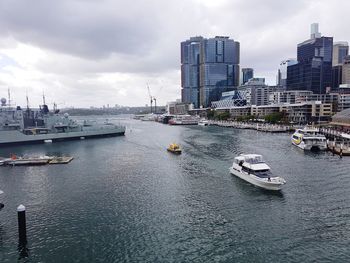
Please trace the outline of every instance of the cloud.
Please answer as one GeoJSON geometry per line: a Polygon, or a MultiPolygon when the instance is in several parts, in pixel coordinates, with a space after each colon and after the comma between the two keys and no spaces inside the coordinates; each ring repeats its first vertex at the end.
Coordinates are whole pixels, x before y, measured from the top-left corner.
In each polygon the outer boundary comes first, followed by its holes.
{"type": "Polygon", "coordinates": [[[148,102],[146,83],[150,83],[155,91],[164,86],[157,101],[162,104],[180,97],[180,42],[192,36],[200,35],[207,37],[226,35],[241,43],[241,66],[254,68],[257,76],[266,77],[270,84],[274,84],[276,71],[280,61],[290,57],[296,57],[296,45],[309,37],[309,23],[319,22],[321,31],[324,35],[333,36],[338,40],[349,40],[350,32],[347,13],[350,7],[350,2],[343,0],[328,1],[324,0],[299,0],[291,1],[269,0],[262,1],[254,0],[167,0],[141,0],[132,3],[125,1],[106,0],[98,1],[68,0],[54,1],[38,0],[34,1],[16,0],[1,0],[0,8],[0,97],[7,86],[11,88],[19,103],[23,103],[25,99],[25,90],[29,90],[34,103],[39,103],[43,89],[54,100],[64,100],[68,105],[84,106],[109,104],[142,105],[148,102]]]}

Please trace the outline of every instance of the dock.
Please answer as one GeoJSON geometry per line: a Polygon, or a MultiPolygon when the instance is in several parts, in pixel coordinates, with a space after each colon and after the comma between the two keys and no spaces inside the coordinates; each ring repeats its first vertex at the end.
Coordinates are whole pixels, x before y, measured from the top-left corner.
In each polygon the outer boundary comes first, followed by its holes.
{"type": "Polygon", "coordinates": [[[49,161],[49,164],[67,164],[71,162],[74,158],[72,157],[54,157],[53,159],[49,161]]]}
{"type": "Polygon", "coordinates": [[[223,127],[227,127],[239,129],[250,129],[265,132],[275,133],[288,132],[294,131],[296,129],[292,126],[288,125],[277,124],[257,123],[242,122],[234,121],[215,121],[211,120],[210,122],[209,120],[209,125],[213,125],[223,127]]]}
{"type": "Polygon", "coordinates": [[[339,142],[335,141],[327,141],[327,146],[328,150],[332,152],[334,154],[341,156],[350,156],[350,144],[348,143],[339,142]]]}

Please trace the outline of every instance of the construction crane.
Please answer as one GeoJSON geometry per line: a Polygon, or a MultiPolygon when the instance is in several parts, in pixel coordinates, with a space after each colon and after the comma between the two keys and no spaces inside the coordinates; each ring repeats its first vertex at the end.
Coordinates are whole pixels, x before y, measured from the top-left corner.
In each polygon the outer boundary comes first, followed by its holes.
{"type": "Polygon", "coordinates": [[[150,91],[149,85],[147,83],[147,87],[150,100],[151,113],[153,113],[152,104],[153,106],[153,98],[150,91]]]}

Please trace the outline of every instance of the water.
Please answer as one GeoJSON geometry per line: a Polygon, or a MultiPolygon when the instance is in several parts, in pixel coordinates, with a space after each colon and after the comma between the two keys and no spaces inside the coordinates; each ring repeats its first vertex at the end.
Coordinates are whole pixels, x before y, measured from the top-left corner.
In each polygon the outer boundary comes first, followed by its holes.
{"type": "Polygon", "coordinates": [[[291,145],[288,134],[269,134],[254,131],[215,127],[173,127],[157,123],[128,120],[121,120],[129,127],[125,137],[118,137],[37,145],[0,148],[0,156],[6,156],[11,153],[24,154],[70,155],[76,157],[70,164],[35,167],[0,167],[0,188],[6,193],[0,197],[6,206],[0,213],[0,262],[237,262],[314,262],[327,261],[350,262],[350,159],[333,156],[329,153],[305,153],[291,145]],[[236,155],[242,153],[258,153],[263,155],[272,168],[273,172],[285,178],[288,182],[281,193],[270,193],[255,187],[229,174],[228,169],[236,155]],[[23,202],[27,209],[27,230],[28,240],[27,251],[18,248],[16,207],[23,202]],[[181,144],[184,154],[177,156],[166,152],[165,147],[173,142],[181,144]]]}

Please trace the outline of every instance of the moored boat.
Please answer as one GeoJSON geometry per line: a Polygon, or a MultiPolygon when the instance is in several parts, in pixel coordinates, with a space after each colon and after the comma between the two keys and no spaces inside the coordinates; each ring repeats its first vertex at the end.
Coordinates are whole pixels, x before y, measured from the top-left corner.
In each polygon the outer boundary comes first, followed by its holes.
{"type": "Polygon", "coordinates": [[[5,145],[37,143],[52,142],[67,140],[79,139],[83,137],[88,138],[104,137],[121,135],[125,135],[125,126],[117,125],[109,123],[100,124],[94,123],[92,124],[85,121],[81,124],[69,117],[69,113],[61,114],[56,108],[51,112],[46,104],[40,106],[39,109],[30,109],[28,106],[26,110],[18,106],[14,107],[6,103],[6,99],[2,98],[0,101],[0,145],[5,145]]]}
{"type": "Polygon", "coordinates": [[[276,191],[281,190],[283,185],[287,182],[281,177],[276,176],[271,173],[270,168],[263,160],[262,156],[257,154],[242,154],[234,158],[233,164],[230,168],[230,173],[258,187],[268,190],[272,190],[276,191]]]}
{"type": "Polygon", "coordinates": [[[199,119],[199,117],[190,115],[177,115],[168,121],[169,124],[172,125],[198,125],[199,119]]]}
{"type": "Polygon", "coordinates": [[[17,157],[16,155],[12,155],[11,158],[7,159],[5,162],[6,165],[18,166],[19,165],[44,165],[48,163],[53,157],[48,156],[30,157],[17,157]]]}
{"type": "Polygon", "coordinates": [[[303,129],[297,129],[293,134],[291,138],[292,144],[304,150],[326,150],[327,148],[327,140],[325,136],[319,133],[319,130],[315,128],[304,127],[303,129]]]}

